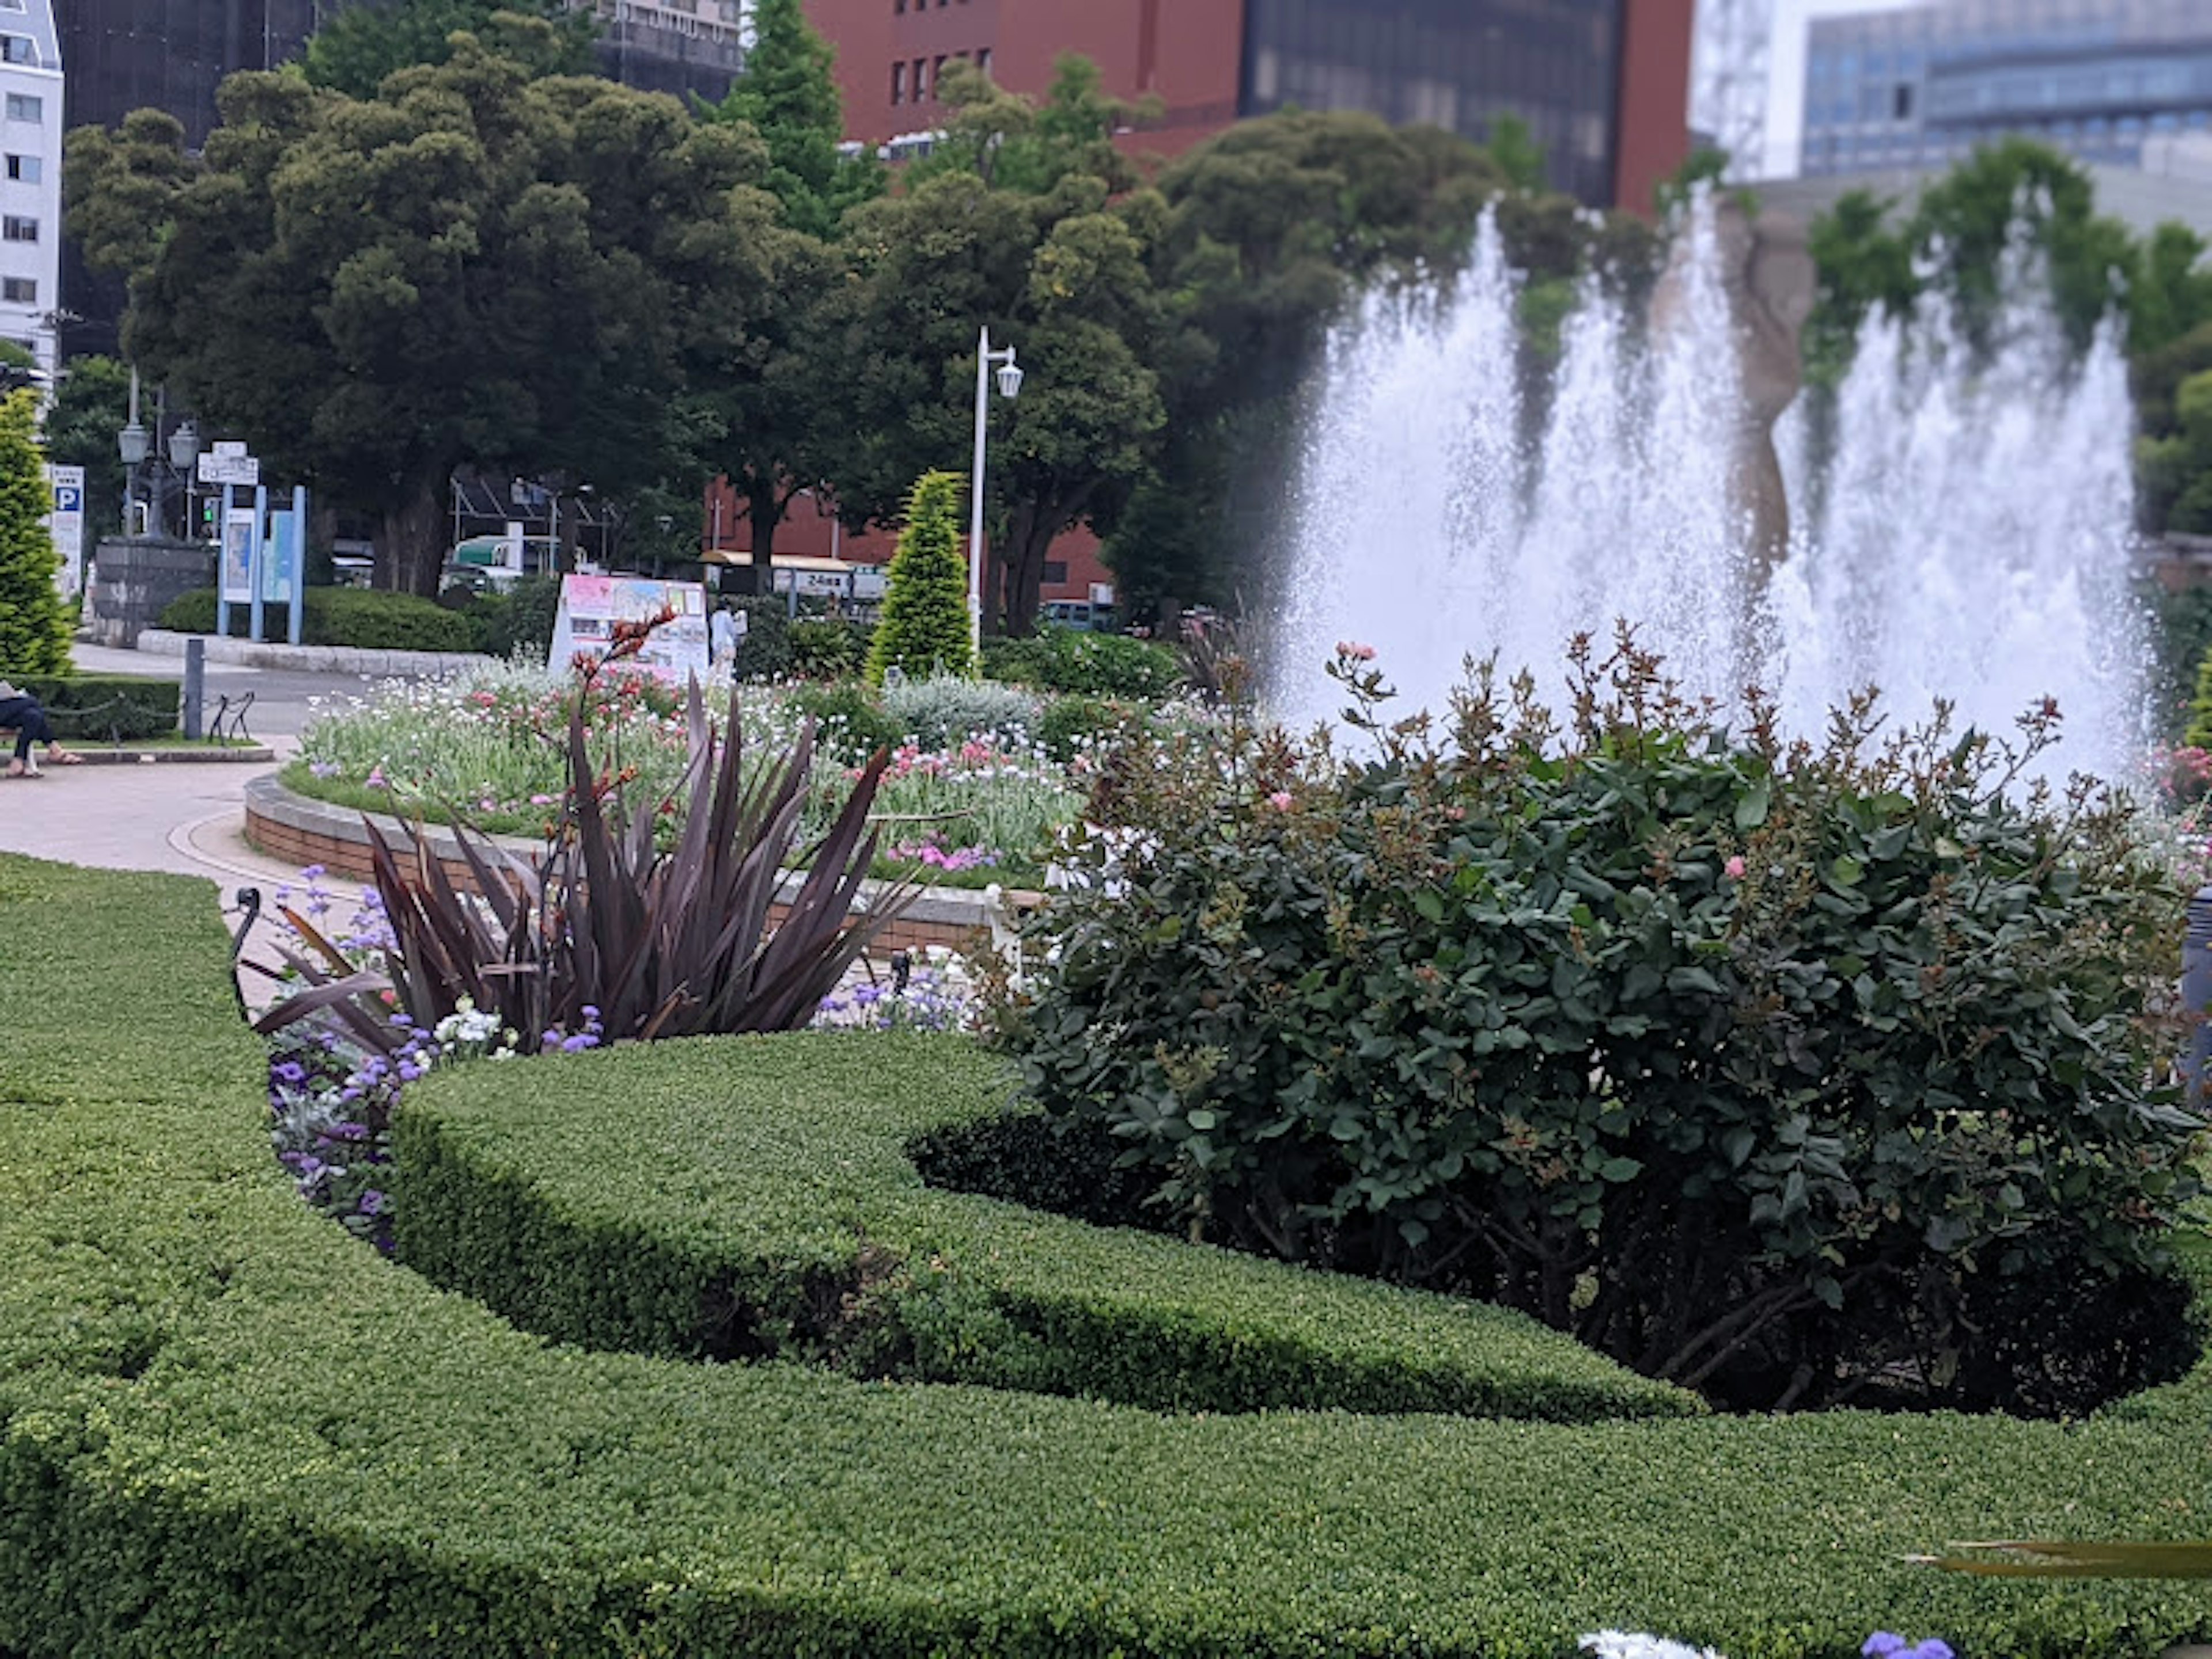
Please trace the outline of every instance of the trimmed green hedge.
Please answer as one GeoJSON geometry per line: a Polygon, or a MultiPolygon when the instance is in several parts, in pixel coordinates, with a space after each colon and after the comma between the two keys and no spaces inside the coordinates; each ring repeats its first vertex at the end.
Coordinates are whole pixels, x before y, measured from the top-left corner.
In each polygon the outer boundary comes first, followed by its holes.
{"type": "Polygon", "coordinates": [[[17,683],[44,706],[58,737],[65,742],[131,741],[173,734],[179,726],[182,686],[178,680],[112,675],[72,675],[63,677],[32,677],[17,683]]]}
{"type": "MultiPolygon", "coordinates": [[[[349,587],[312,587],[305,590],[306,611],[302,622],[302,643],[370,649],[465,653],[477,648],[477,631],[467,616],[414,594],[349,587]]],[[[216,594],[212,588],[188,592],[164,608],[159,626],[179,632],[214,634],[217,615],[216,594]]],[[[272,640],[288,637],[289,606],[270,605],[264,608],[264,633],[272,640]]],[[[240,603],[230,606],[229,635],[243,638],[250,624],[250,608],[240,603]]]]}
{"type": "Polygon", "coordinates": [[[681,1357],[828,1357],[865,1374],[1085,1395],[1167,1410],[1242,1411],[1279,1407],[1444,1412],[1570,1421],[1698,1412],[1692,1395],[1639,1377],[1521,1315],[1477,1303],[1422,1294],[925,1187],[903,1146],[916,1135],[997,1116],[1012,1085],[1004,1066],[963,1039],[861,1032],[630,1046],[582,1060],[540,1061],[522,1089],[506,1067],[479,1066],[441,1074],[410,1091],[396,1126],[400,1256],[434,1280],[477,1297],[526,1328],[586,1346],[681,1357]]]}
{"type": "Polygon", "coordinates": [[[268,1153],[258,1049],[231,1014],[225,941],[207,884],[0,860],[0,1650],[42,1659],[213,1655],[605,1659],[724,1655],[1382,1655],[1562,1659],[1583,1630],[1649,1628],[1748,1659],[1845,1659],[1874,1627],[1947,1636],[1965,1659],[2142,1655],[2212,1632],[2212,1601],[2186,1585],[1953,1580],[1905,1565],[1903,1554],[1948,1539],[2040,1533],[2171,1538],[2200,1534],[2211,1460],[2194,1389],[2144,1406],[2142,1419],[2066,1426],[1956,1418],[1675,1419],[1578,1426],[1318,1412],[1199,1418],[967,1387],[874,1385],[787,1364],[702,1366],[554,1346],[372,1255],[296,1202],[268,1153]]]}

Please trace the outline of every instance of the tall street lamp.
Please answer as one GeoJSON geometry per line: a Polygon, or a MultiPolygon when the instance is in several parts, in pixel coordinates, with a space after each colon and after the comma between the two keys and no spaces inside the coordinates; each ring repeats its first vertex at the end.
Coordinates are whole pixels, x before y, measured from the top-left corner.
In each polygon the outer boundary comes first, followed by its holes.
{"type": "Polygon", "coordinates": [[[982,529],[988,406],[992,363],[1000,363],[996,376],[1000,394],[1010,400],[1018,397],[1024,376],[1012,346],[994,351],[987,326],[980,330],[975,392],[974,448],[971,478],[971,510],[969,604],[971,629],[971,652],[981,665],[982,602],[982,529]]]}
{"type": "Polygon", "coordinates": [[[123,527],[126,535],[142,534],[137,507],[137,493],[143,483],[139,473],[151,449],[151,434],[138,418],[139,379],[134,367],[131,378],[127,424],[118,434],[118,455],[127,471],[123,527]]]}
{"type": "Polygon", "coordinates": [[[187,418],[171,432],[167,446],[171,465],[184,479],[185,515],[180,538],[188,541],[197,538],[199,529],[194,514],[196,501],[196,465],[202,447],[195,421],[187,418]]]}

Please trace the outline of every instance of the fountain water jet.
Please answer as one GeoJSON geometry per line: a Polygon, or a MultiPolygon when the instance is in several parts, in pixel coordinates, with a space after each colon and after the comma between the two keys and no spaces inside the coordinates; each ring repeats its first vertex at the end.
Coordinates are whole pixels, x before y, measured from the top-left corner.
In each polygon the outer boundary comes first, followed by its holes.
{"type": "Polygon", "coordinates": [[[1759,526],[1732,480],[1749,410],[1711,204],[1693,211],[1667,325],[1644,336],[1595,283],[1567,322],[1542,433],[1528,444],[1513,365],[1516,281],[1486,217],[1468,271],[1446,293],[1375,293],[1331,338],[1296,502],[1291,571],[1276,644],[1272,702],[1294,721],[1328,717],[1337,703],[1318,667],[1341,638],[1373,643],[1409,702],[1438,706],[1469,655],[1531,670],[1556,704],[1565,640],[1628,618],[1690,690],[1734,705],[1748,678],[1779,697],[1786,726],[1810,733],[1855,690],[1878,685],[1893,717],[1915,721],[1948,699],[1960,724],[2001,732],[2045,696],[2057,699],[2067,732],[2050,765],[2118,777],[2133,768],[2144,734],[2142,617],[2130,595],[2132,416],[2118,340],[2107,327],[2081,357],[2069,351],[2024,234],[2006,254],[2003,309],[1981,355],[1941,299],[1931,295],[1910,319],[1869,318],[1836,404],[1832,453],[1814,490],[1797,407],[1777,433],[1796,516],[1784,560],[1767,578],[1759,526]]]}

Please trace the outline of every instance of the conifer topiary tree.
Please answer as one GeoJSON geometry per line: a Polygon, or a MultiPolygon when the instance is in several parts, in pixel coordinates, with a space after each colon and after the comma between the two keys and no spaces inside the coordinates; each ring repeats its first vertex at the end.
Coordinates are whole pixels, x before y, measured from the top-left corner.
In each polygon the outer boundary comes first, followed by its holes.
{"type": "Polygon", "coordinates": [[[43,456],[35,437],[37,397],[30,389],[20,389],[0,399],[0,675],[15,678],[67,672],[71,623],[55,581],[59,562],[45,520],[51,507],[51,492],[43,471],[43,456]]]}
{"type": "Polygon", "coordinates": [[[908,674],[969,673],[973,665],[967,600],[967,572],[961,548],[959,511],[964,483],[958,474],[937,471],[922,477],[909,496],[907,520],[889,569],[887,592],[866,666],[869,684],[881,685],[887,670],[895,665],[908,674]]]}

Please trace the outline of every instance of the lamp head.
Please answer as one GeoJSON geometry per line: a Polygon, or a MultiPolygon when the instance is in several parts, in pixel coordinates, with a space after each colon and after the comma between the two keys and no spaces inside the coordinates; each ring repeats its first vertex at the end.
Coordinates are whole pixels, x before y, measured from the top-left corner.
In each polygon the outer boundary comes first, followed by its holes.
{"type": "Polygon", "coordinates": [[[143,463],[150,451],[152,435],[143,423],[134,418],[118,433],[118,456],[126,466],[135,467],[143,463]]]}
{"type": "Polygon", "coordinates": [[[172,465],[179,471],[190,472],[193,470],[201,451],[201,445],[195,422],[188,419],[178,426],[170,435],[167,445],[168,455],[172,465]]]}
{"type": "Polygon", "coordinates": [[[1002,397],[1011,399],[1017,398],[1024,377],[1024,371],[1009,356],[1009,361],[996,371],[996,378],[1000,392],[1002,397]]]}

